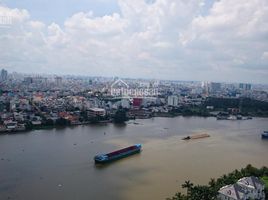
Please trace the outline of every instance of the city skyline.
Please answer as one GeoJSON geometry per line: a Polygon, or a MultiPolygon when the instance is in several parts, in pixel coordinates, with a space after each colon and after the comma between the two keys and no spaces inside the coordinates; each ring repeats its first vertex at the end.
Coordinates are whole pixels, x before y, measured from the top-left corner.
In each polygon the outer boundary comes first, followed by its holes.
{"type": "Polygon", "coordinates": [[[2,70],[9,72],[7,77],[17,80],[21,80],[27,78],[48,78],[52,80],[53,80],[58,77],[66,79],[67,78],[77,78],[83,80],[101,79],[106,80],[119,80],[144,81],[153,82],[158,81],[180,83],[198,83],[202,84],[209,83],[232,84],[239,86],[239,84],[261,85],[266,87],[268,84],[264,83],[258,83],[250,81],[245,82],[241,82],[229,81],[231,82],[225,81],[219,81],[199,80],[189,80],[169,79],[161,79],[153,78],[129,77],[109,76],[105,76],[83,75],[67,74],[47,73],[27,73],[12,71],[8,71],[4,68],[0,68],[0,72],[2,70]]]}
{"type": "Polygon", "coordinates": [[[4,0],[0,2],[1,23],[0,28],[0,45],[5,50],[0,56],[0,68],[4,68],[10,72],[68,75],[68,74],[90,76],[141,78],[169,80],[259,83],[267,84],[268,67],[268,40],[266,36],[268,32],[266,22],[268,18],[268,2],[264,0],[258,0],[249,2],[224,0],[218,1],[167,1],[163,0],[149,1],[117,1],[113,0],[105,1],[83,1],[77,2],[70,0],[63,6],[64,1],[52,2],[37,1],[33,3],[29,1],[19,2],[14,0],[8,1],[4,0]]]}

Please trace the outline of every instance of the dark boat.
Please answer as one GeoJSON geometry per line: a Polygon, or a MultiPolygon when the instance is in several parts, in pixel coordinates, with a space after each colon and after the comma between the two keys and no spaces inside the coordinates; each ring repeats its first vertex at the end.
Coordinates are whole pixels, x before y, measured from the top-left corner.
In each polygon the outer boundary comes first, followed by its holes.
{"type": "Polygon", "coordinates": [[[101,154],[97,155],[94,157],[95,163],[106,163],[123,158],[140,152],[142,147],[142,145],[140,144],[136,144],[132,146],[131,146],[109,153],[105,154],[101,154]]]}
{"type": "Polygon", "coordinates": [[[197,134],[189,136],[182,138],[182,140],[198,139],[203,138],[210,137],[210,135],[205,133],[203,134],[197,134]]]}
{"type": "Polygon", "coordinates": [[[264,131],[261,136],[262,136],[262,139],[268,139],[268,131],[264,131]]]}
{"type": "Polygon", "coordinates": [[[190,140],[192,138],[189,136],[187,136],[182,139],[183,140],[190,140]]]}

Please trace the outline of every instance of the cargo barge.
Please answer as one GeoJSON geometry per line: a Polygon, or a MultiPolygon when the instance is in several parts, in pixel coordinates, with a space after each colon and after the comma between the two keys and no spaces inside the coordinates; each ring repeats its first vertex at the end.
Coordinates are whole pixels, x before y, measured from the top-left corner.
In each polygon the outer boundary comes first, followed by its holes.
{"type": "Polygon", "coordinates": [[[115,151],[105,154],[101,154],[97,155],[94,157],[95,163],[102,163],[100,164],[107,163],[113,161],[129,156],[140,152],[142,147],[142,145],[140,144],[135,144],[135,145],[115,151]]]}
{"type": "Polygon", "coordinates": [[[261,136],[262,136],[262,139],[268,139],[268,131],[264,131],[261,136]]]}
{"type": "Polygon", "coordinates": [[[205,133],[206,134],[200,134],[189,136],[182,138],[182,140],[198,139],[209,137],[210,137],[210,135],[205,133]]]}

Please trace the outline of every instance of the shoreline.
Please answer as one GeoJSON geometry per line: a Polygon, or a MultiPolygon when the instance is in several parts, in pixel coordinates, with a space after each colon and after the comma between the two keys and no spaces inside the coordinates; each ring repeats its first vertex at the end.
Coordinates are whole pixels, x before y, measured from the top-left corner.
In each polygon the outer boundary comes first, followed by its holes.
{"type": "MultiPolygon", "coordinates": [[[[76,126],[87,125],[94,124],[92,125],[103,124],[119,124],[117,123],[116,123],[112,120],[105,120],[103,121],[95,122],[91,121],[85,122],[81,122],[73,124],[65,125],[61,126],[57,125],[48,126],[44,125],[44,126],[33,127],[32,129],[18,130],[2,130],[0,131],[0,135],[22,133],[24,133],[36,130],[45,130],[61,128],[73,127],[76,126]]],[[[206,116],[194,115],[186,115],[178,114],[180,115],[169,114],[166,114],[162,115],[154,115],[147,117],[142,117],[130,118],[125,122],[124,122],[120,124],[124,124],[127,122],[132,120],[134,121],[137,119],[141,119],[162,118],[169,118],[184,117],[188,118],[189,117],[195,117],[206,118],[211,117],[216,119],[217,122],[217,120],[224,121],[241,121],[252,120],[252,116],[251,118],[239,119],[217,119],[217,116],[213,115],[206,116]]],[[[268,118],[268,117],[262,116],[254,116],[254,118],[268,118]]]]}

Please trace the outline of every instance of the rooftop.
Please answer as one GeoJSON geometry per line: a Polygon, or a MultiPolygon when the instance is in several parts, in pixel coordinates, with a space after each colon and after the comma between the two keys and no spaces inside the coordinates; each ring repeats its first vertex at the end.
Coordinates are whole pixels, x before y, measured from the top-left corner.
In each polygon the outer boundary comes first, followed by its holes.
{"type": "Polygon", "coordinates": [[[237,200],[241,199],[245,199],[244,198],[246,194],[246,191],[241,186],[237,184],[232,184],[234,185],[228,185],[223,187],[218,191],[219,193],[229,197],[236,200],[237,198],[237,200]]]}
{"type": "Polygon", "coordinates": [[[99,108],[90,108],[87,110],[90,110],[96,112],[101,112],[105,111],[105,109],[99,108]]]}

